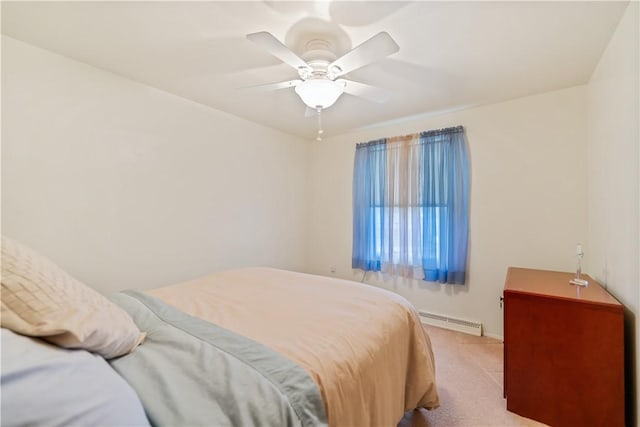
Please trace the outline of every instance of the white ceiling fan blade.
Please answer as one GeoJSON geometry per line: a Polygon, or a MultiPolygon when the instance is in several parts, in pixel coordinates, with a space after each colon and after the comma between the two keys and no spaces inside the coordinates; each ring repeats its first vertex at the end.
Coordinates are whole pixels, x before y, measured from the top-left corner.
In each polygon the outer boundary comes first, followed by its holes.
{"type": "Polygon", "coordinates": [[[394,53],[398,51],[399,47],[387,32],[380,32],[345,54],[329,65],[329,70],[334,71],[337,76],[343,75],[361,67],[369,64],[394,53]]]}
{"type": "Polygon", "coordinates": [[[274,83],[257,85],[253,86],[243,87],[239,89],[255,92],[261,92],[270,91],[294,87],[303,81],[298,79],[299,80],[293,80],[274,83]]]}
{"type": "Polygon", "coordinates": [[[339,79],[335,81],[344,84],[344,92],[356,96],[361,97],[370,101],[378,103],[384,103],[389,99],[391,95],[390,91],[377,87],[354,81],[343,79],[339,79]]]}
{"type": "Polygon", "coordinates": [[[308,64],[270,33],[264,31],[250,34],[245,37],[251,41],[261,46],[271,54],[297,70],[301,68],[309,68],[308,64]]]}

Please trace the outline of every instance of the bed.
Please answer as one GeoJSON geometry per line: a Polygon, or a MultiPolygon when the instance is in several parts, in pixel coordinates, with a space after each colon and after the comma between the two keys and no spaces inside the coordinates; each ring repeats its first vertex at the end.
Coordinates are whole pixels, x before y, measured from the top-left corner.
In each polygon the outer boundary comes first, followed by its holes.
{"type": "MultiPolygon", "coordinates": [[[[119,394],[132,392],[136,399],[127,399],[130,405],[140,404],[148,422],[153,425],[274,426],[395,426],[407,410],[422,407],[434,410],[439,404],[434,374],[434,361],[429,339],[412,307],[404,298],[379,288],[350,281],[268,268],[247,268],[216,273],[184,283],[143,291],[125,291],[111,295],[107,303],[121,311],[98,320],[94,329],[101,329],[105,322],[117,323],[118,316],[128,316],[136,329],[128,338],[124,353],[114,357],[111,352],[89,348],[91,356],[103,352],[111,373],[123,380],[119,394]]],[[[20,412],[19,383],[33,384],[33,365],[8,364],[8,372],[2,363],[3,425],[38,424],[27,411],[20,412]]],[[[21,254],[10,256],[13,271],[5,271],[5,242],[3,238],[3,328],[7,328],[7,296],[16,284],[9,284],[21,254]]],[[[66,352],[87,352],[83,345],[56,342],[57,334],[37,335],[57,344],[48,349],[66,352]]],[[[132,413],[131,424],[140,424],[140,411],[129,408],[121,413],[132,413]]],[[[87,324],[87,312],[83,312],[83,325],[87,324]]],[[[34,261],[26,263],[33,269],[34,261]]],[[[74,406],[82,406],[76,399],[74,406]]]]}

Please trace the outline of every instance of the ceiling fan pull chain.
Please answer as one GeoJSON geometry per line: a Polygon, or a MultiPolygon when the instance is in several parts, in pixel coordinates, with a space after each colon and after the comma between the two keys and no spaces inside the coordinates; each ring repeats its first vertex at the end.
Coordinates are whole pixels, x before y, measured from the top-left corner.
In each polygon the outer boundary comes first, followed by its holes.
{"type": "Polygon", "coordinates": [[[322,135],[324,132],[322,125],[322,107],[318,106],[316,108],[318,120],[318,132],[316,140],[318,141],[322,141],[322,135]]]}

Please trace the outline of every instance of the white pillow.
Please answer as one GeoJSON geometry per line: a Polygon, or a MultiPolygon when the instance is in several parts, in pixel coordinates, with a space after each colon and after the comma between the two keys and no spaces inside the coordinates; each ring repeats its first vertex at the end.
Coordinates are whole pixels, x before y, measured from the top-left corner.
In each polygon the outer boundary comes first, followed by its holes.
{"type": "Polygon", "coordinates": [[[24,335],[41,337],[60,346],[68,348],[80,348],[95,352],[106,358],[112,358],[126,354],[134,350],[142,341],[144,337],[129,315],[122,309],[94,290],[72,277],[48,259],[39,255],[32,250],[3,236],[2,244],[1,311],[0,323],[3,328],[7,328],[24,335]]]}
{"type": "Polygon", "coordinates": [[[3,328],[1,332],[2,346],[2,360],[0,381],[2,386],[1,410],[3,427],[24,426],[149,426],[148,421],[138,396],[128,383],[101,357],[82,350],[68,350],[57,347],[40,340],[19,335],[3,328]]]}

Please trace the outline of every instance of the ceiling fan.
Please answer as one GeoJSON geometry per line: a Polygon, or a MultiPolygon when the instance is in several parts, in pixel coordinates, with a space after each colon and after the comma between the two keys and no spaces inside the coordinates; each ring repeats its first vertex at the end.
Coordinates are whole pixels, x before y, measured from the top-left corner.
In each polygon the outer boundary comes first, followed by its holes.
{"type": "Polygon", "coordinates": [[[306,44],[306,51],[300,57],[286,46],[270,33],[264,31],[246,35],[248,39],[265,49],[266,51],[297,70],[299,78],[282,82],[253,86],[254,89],[267,90],[275,90],[293,87],[302,100],[309,108],[318,113],[334,104],[341,94],[346,93],[379,103],[385,102],[391,94],[384,89],[355,81],[339,78],[357,69],[397,52],[400,48],[387,32],[380,32],[338,58],[332,50],[329,42],[321,39],[313,39],[306,44]]]}

